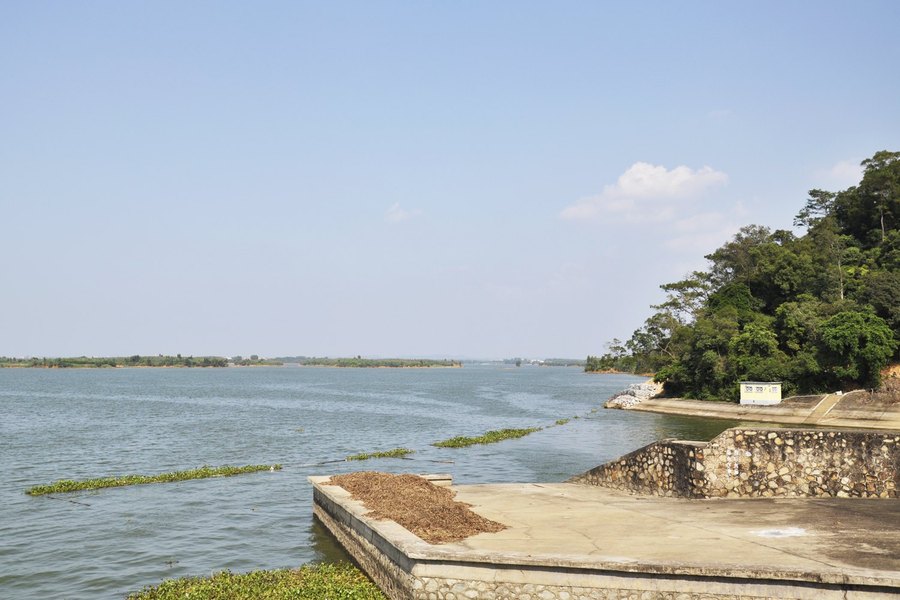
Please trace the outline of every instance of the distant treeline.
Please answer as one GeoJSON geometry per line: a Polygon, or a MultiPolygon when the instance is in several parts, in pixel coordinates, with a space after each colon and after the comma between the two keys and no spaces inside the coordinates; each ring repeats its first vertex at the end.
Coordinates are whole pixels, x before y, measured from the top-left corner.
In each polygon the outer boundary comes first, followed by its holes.
{"type": "Polygon", "coordinates": [[[279,357],[275,359],[284,363],[299,364],[303,366],[321,366],[334,367],[367,368],[383,367],[392,368],[420,368],[443,367],[462,367],[461,362],[452,360],[408,359],[389,358],[385,359],[369,359],[358,356],[350,358],[307,357],[296,356],[294,357],[279,357]]]}
{"type": "Polygon", "coordinates": [[[184,357],[179,354],[175,356],[160,355],[154,356],[148,356],[134,355],[126,357],[89,357],[35,358],[22,358],[0,357],[0,367],[61,368],[104,368],[127,367],[228,367],[228,359],[221,357],[196,357],[190,356],[184,357]]]}
{"type": "Polygon", "coordinates": [[[283,366],[283,361],[279,359],[273,359],[261,358],[257,355],[252,355],[249,357],[245,357],[238,355],[231,358],[231,363],[236,366],[283,366]]]}

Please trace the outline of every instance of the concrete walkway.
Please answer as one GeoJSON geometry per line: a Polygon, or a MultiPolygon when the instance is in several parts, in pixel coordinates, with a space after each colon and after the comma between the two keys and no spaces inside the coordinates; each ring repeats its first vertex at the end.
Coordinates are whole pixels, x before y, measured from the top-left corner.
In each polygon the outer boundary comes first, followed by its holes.
{"type": "Polygon", "coordinates": [[[496,484],[488,485],[454,486],[457,500],[469,503],[478,514],[510,526],[502,532],[475,536],[457,544],[440,546],[439,552],[487,560],[545,563],[667,573],[744,576],[840,583],[877,583],[895,586],[900,595],[900,500],[816,499],[687,500],[658,497],[639,497],[599,487],[568,484],[496,484]]]}
{"type": "Polygon", "coordinates": [[[754,406],[731,403],[675,398],[653,398],[645,400],[628,410],[666,414],[733,420],[748,423],[775,423],[791,425],[812,424],[816,426],[900,431],[900,406],[886,407],[874,407],[863,409],[843,409],[840,401],[847,396],[829,395],[812,407],[786,403],[770,406],[754,406]],[[819,407],[825,407],[819,415],[813,416],[819,407]]]}
{"type": "Polygon", "coordinates": [[[836,394],[826,394],[812,410],[804,421],[804,424],[817,424],[839,403],[842,398],[842,395],[836,394]]]}
{"type": "Polygon", "coordinates": [[[554,598],[649,598],[802,598],[811,600],[900,597],[900,500],[818,499],[689,500],[633,495],[604,488],[575,484],[500,484],[451,486],[460,501],[468,503],[476,513],[509,526],[505,531],[477,535],[457,543],[438,545],[428,544],[392,521],[377,521],[366,516],[367,510],[340,487],[324,485],[328,477],[310,477],[316,492],[315,513],[392,598],[554,598]]]}

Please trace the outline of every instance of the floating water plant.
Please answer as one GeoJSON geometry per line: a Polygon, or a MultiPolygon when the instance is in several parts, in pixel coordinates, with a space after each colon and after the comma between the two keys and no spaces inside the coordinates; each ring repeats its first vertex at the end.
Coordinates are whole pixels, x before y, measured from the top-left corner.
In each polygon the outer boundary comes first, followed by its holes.
{"type": "Polygon", "coordinates": [[[555,425],[561,426],[566,424],[571,420],[567,418],[562,418],[555,421],[555,425]]]}
{"type": "Polygon", "coordinates": [[[195,469],[152,475],[130,475],[99,478],[78,481],[74,480],[60,480],[48,485],[34,486],[25,492],[33,496],[133,485],[182,481],[187,480],[231,476],[260,471],[278,471],[283,467],[279,464],[269,465],[223,466],[217,467],[205,466],[195,469]]]}
{"type": "Polygon", "coordinates": [[[345,457],[347,461],[359,461],[377,458],[400,458],[408,455],[414,453],[414,450],[403,448],[396,448],[391,450],[369,453],[361,453],[345,457]]]}
{"type": "Polygon", "coordinates": [[[341,563],[334,564],[324,563],[315,565],[307,565],[295,570],[288,569],[250,572],[243,574],[234,574],[228,571],[219,572],[209,577],[197,577],[166,580],[156,586],[150,586],[128,596],[127,600],[182,600],[186,598],[193,600],[255,600],[261,598],[272,600],[319,600],[327,598],[353,600],[387,600],[377,587],[360,571],[352,565],[341,563]]]}
{"type": "Polygon", "coordinates": [[[543,429],[539,427],[534,428],[491,430],[480,436],[473,437],[459,436],[445,440],[433,443],[432,445],[437,447],[458,448],[470,446],[478,444],[488,444],[495,443],[509,439],[519,438],[543,429]]]}

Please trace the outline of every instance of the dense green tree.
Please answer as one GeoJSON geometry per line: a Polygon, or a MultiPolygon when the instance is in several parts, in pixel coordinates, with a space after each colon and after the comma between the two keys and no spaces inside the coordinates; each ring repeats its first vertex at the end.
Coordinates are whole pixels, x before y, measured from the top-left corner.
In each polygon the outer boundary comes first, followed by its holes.
{"type": "Polygon", "coordinates": [[[861,163],[865,171],[859,184],[839,192],[811,189],[805,204],[795,217],[794,226],[805,228],[805,235],[753,225],[741,228],[734,238],[707,256],[708,270],[693,272],[683,280],[660,286],[666,296],[651,317],[624,344],[616,343],[609,354],[594,359],[597,365],[631,371],[653,371],[670,394],[701,398],[736,399],[739,380],[782,380],[786,392],[809,392],[879,385],[879,372],[897,354],[900,331],[900,152],[881,151],[861,163]]]}
{"type": "Polygon", "coordinates": [[[872,273],[867,277],[860,295],[862,301],[873,307],[877,315],[883,319],[893,331],[896,339],[900,340],[900,271],[891,271],[885,270],[872,273]]]}
{"type": "Polygon", "coordinates": [[[896,230],[900,222],[900,152],[879,151],[871,158],[863,161],[864,175],[860,184],[837,194],[835,202],[835,214],[844,232],[859,240],[866,248],[876,246],[886,241],[888,231],[896,230]]]}
{"type": "Polygon", "coordinates": [[[821,324],[821,334],[824,371],[834,384],[859,383],[868,387],[878,387],[880,380],[880,370],[886,365],[893,354],[897,345],[892,332],[883,319],[874,314],[854,311],[842,311],[821,324]]]}

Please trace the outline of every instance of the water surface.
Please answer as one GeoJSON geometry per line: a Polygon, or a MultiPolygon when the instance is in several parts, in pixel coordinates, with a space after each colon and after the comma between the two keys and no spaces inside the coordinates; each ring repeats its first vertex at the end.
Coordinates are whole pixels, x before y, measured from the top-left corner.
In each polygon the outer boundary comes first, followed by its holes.
{"type": "Polygon", "coordinates": [[[461,369],[371,369],[285,368],[68,370],[0,369],[0,587],[0,598],[122,598],[128,593],[167,578],[229,570],[293,567],[309,561],[347,558],[312,517],[309,475],[372,469],[395,472],[450,472],[456,483],[560,481],[662,437],[709,439],[733,423],[598,408],[612,393],[642,379],[623,375],[587,375],[577,369],[467,365],[461,369]],[[33,498],[23,493],[29,486],[57,481],[134,473],[151,474],[210,465],[277,464],[285,465],[282,471],[176,483],[137,486],[33,498]],[[546,426],[574,416],[581,417],[521,439],[465,449],[437,449],[430,443],[458,435],[477,435],[494,428],[546,426]],[[417,450],[410,458],[341,462],[346,455],[402,447],[417,450]]]}

